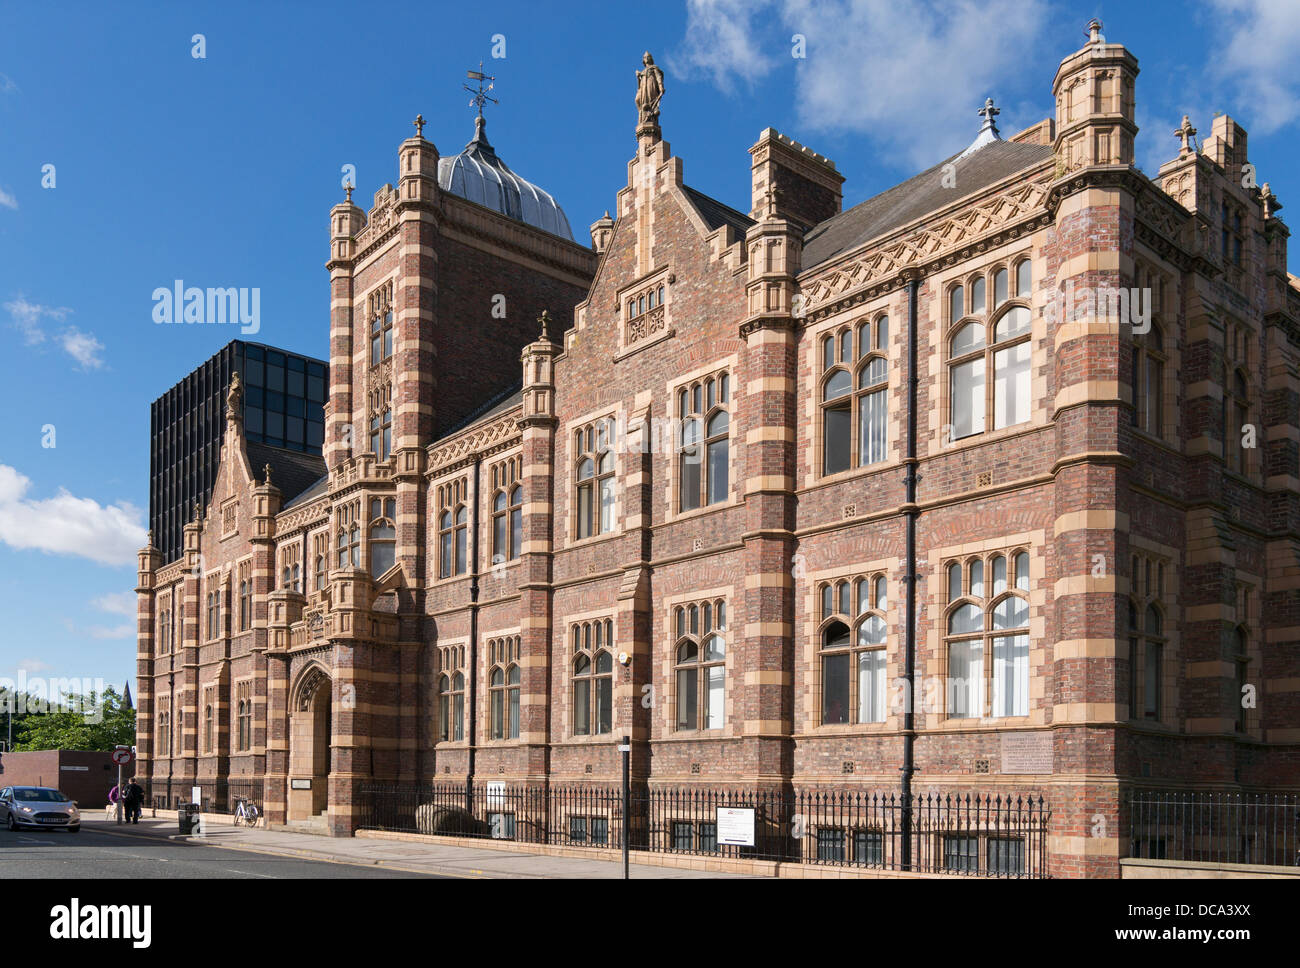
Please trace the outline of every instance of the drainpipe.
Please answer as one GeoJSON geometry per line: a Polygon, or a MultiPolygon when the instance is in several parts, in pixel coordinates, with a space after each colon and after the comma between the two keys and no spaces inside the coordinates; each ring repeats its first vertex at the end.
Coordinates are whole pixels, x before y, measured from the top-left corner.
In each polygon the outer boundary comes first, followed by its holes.
{"type": "Polygon", "coordinates": [[[902,815],[901,820],[902,847],[901,868],[910,871],[912,863],[912,779],[914,772],[915,709],[916,603],[917,563],[916,554],[916,528],[919,511],[917,504],[917,416],[919,381],[918,370],[918,301],[919,279],[913,278],[907,281],[908,343],[907,426],[905,448],[905,491],[904,512],[906,523],[905,577],[905,706],[903,714],[903,764],[901,768],[902,815]]]}
{"type": "Polygon", "coordinates": [[[480,585],[479,580],[479,518],[480,474],[481,460],[476,457],[473,468],[470,526],[470,606],[469,713],[467,727],[469,742],[465,797],[467,813],[473,816],[473,788],[475,769],[477,715],[478,623],[480,585]]]}

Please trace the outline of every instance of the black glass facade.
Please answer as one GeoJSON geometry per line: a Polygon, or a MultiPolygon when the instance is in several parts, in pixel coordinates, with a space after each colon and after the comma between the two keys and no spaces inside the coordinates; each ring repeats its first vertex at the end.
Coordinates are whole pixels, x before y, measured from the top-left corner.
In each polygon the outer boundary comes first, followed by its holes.
{"type": "Polygon", "coordinates": [[[320,456],[324,437],[323,410],[328,382],[328,363],[255,343],[235,339],[151,404],[150,524],[156,545],[170,562],[181,555],[183,524],[192,519],[195,500],[206,507],[215,478],[224,428],[225,401],[232,373],[239,372],[244,388],[244,423],[247,440],[320,456]]]}

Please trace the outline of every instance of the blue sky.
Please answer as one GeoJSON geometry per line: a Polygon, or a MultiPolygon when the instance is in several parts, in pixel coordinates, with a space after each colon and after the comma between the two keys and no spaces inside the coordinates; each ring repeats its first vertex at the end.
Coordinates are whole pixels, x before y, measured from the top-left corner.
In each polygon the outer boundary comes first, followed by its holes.
{"type": "Polygon", "coordinates": [[[1051,80],[1059,59],[1082,45],[1091,16],[1138,57],[1138,161],[1149,173],[1177,152],[1173,130],[1186,112],[1205,138],[1215,111],[1229,113],[1250,131],[1250,157],[1283,203],[1300,204],[1294,159],[1300,147],[1300,74],[1287,62],[1300,41],[1300,5],[1291,0],[1223,0],[1194,7],[1172,2],[1049,3],[1038,0],[764,2],[619,3],[320,3],[194,4],[8,3],[0,18],[0,444],[0,677],[102,678],[118,687],[134,674],[134,551],[143,541],[147,503],[149,403],[237,333],[231,326],[157,326],[151,319],[153,290],[182,278],[187,285],[261,288],[260,341],[323,357],[328,349],[327,222],[345,164],[355,164],[361,204],[396,175],[396,150],[418,112],[429,121],[424,133],[446,154],[458,152],[474,131],[463,74],[481,60],[498,79],[487,132],[504,160],[560,200],[578,237],[613,203],[635,148],[634,71],[648,48],[668,75],[661,124],[691,184],[742,210],[748,208],[748,146],[770,125],[834,159],[844,174],[846,208],[966,146],[979,128],[978,109],[990,94],[1001,108],[1005,136],[1052,114],[1051,80]],[[192,57],[194,34],[204,34],[205,58],[192,57]],[[795,33],[806,38],[804,57],[792,57],[795,33]],[[54,165],[54,188],[41,187],[45,165],[54,165]],[[504,57],[493,59],[494,35],[504,36],[504,57]]]}

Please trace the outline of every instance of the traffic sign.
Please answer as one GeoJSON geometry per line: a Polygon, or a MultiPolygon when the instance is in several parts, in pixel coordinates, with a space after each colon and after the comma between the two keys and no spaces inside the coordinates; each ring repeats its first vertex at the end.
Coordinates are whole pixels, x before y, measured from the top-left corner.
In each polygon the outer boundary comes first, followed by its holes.
{"type": "Polygon", "coordinates": [[[122,748],[114,750],[110,757],[115,764],[122,765],[130,763],[135,756],[130,749],[122,748]]]}

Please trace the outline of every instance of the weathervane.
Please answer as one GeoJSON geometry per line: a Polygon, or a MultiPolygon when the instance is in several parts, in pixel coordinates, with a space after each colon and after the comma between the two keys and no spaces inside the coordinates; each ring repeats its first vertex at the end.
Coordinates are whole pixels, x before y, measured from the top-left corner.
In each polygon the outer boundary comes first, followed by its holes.
{"type": "Polygon", "coordinates": [[[484,62],[480,61],[480,70],[467,70],[467,78],[476,81],[478,86],[474,88],[463,84],[464,89],[473,95],[470,102],[470,106],[476,106],[479,118],[483,118],[483,105],[489,101],[496,104],[500,103],[488,94],[494,87],[495,76],[488,75],[481,71],[484,62]],[[488,81],[486,89],[483,85],[484,81],[488,81]]]}

